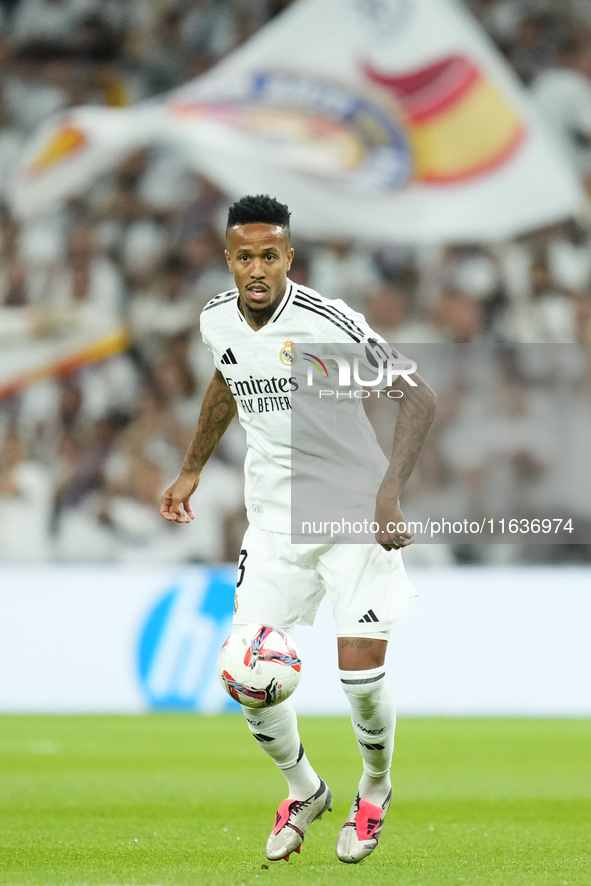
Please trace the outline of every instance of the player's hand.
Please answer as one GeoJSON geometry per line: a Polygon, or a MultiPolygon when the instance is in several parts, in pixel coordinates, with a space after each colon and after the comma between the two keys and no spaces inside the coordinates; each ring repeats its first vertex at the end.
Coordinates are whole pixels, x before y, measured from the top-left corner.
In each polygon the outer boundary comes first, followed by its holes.
{"type": "Polygon", "coordinates": [[[181,523],[188,523],[196,518],[190,506],[190,498],[197,488],[200,480],[200,474],[195,475],[182,472],[162,494],[161,499],[160,513],[166,520],[181,523]]]}
{"type": "Polygon", "coordinates": [[[381,529],[375,534],[376,541],[386,550],[397,549],[408,546],[414,542],[414,536],[407,530],[403,515],[398,501],[389,499],[382,494],[378,494],[376,502],[376,509],[375,520],[381,529]]]}

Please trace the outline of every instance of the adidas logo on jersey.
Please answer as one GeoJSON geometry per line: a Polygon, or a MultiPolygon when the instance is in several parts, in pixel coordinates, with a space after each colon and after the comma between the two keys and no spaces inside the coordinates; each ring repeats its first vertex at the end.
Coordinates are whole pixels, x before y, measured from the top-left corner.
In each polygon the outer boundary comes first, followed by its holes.
{"type": "Polygon", "coordinates": [[[359,619],[359,623],[366,623],[376,622],[380,621],[372,609],[370,609],[363,617],[359,619]]]}
{"type": "Polygon", "coordinates": [[[231,349],[232,348],[228,348],[223,355],[220,362],[223,364],[237,364],[237,361],[231,349]]]}

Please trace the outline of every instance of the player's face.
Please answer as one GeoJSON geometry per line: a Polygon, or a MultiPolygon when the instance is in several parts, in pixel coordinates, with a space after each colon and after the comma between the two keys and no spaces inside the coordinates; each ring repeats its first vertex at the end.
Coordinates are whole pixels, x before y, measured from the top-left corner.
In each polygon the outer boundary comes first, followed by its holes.
{"type": "Polygon", "coordinates": [[[226,258],[238,289],[242,309],[246,319],[251,319],[257,324],[269,318],[283,297],[287,283],[287,274],[291,266],[294,253],[285,230],[278,226],[259,223],[232,226],[227,236],[226,258]]]}

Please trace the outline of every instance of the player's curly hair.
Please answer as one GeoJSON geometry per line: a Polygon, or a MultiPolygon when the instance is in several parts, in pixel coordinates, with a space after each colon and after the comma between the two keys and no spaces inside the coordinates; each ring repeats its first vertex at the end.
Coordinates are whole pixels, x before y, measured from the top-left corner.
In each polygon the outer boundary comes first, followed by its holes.
{"type": "Polygon", "coordinates": [[[244,196],[230,207],[228,213],[227,230],[236,225],[242,225],[252,223],[259,223],[275,225],[283,228],[289,236],[290,232],[290,212],[287,205],[281,203],[268,195],[257,195],[255,196],[244,196]]]}

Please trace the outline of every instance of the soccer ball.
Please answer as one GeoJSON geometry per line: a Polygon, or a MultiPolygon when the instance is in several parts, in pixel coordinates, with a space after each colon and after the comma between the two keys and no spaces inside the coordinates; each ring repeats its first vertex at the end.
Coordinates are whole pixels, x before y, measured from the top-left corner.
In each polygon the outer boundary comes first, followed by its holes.
{"type": "Polygon", "coordinates": [[[234,699],[245,706],[253,708],[272,706],[286,700],[295,690],[301,677],[301,661],[292,640],[284,633],[270,627],[258,625],[249,625],[239,629],[228,637],[221,649],[218,660],[218,674],[225,690],[234,699]]]}

